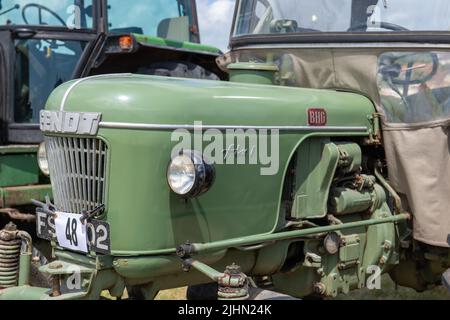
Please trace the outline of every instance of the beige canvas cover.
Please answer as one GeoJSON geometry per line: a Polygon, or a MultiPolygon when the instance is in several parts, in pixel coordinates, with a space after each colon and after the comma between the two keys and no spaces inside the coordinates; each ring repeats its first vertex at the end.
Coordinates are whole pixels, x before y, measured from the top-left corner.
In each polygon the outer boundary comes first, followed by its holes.
{"type": "Polygon", "coordinates": [[[435,126],[425,126],[421,128],[410,129],[386,128],[384,134],[386,155],[389,162],[390,182],[397,191],[407,196],[410,209],[413,214],[414,238],[428,244],[444,247],[448,246],[447,237],[450,232],[450,186],[449,123],[445,122],[435,126]]]}
{"type": "MultiPolygon", "coordinates": [[[[414,100],[413,104],[417,110],[404,111],[405,106],[397,94],[386,83],[380,73],[380,61],[384,54],[404,54],[411,57],[411,51],[427,53],[431,50],[407,49],[398,50],[387,48],[315,48],[239,50],[225,55],[217,61],[225,70],[228,63],[234,62],[263,61],[271,60],[279,65],[281,78],[284,85],[314,88],[349,90],[366,95],[373,101],[377,110],[382,116],[383,136],[389,172],[390,184],[407,200],[406,209],[413,213],[414,239],[434,246],[449,247],[447,238],[450,233],[450,142],[449,138],[450,116],[450,91],[439,92],[439,99],[435,98],[432,89],[450,87],[450,53],[442,52],[440,69],[436,76],[425,84],[413,86],[414,100]]],[[[418,65],[427,73],[429,66],[418,65]]]]}

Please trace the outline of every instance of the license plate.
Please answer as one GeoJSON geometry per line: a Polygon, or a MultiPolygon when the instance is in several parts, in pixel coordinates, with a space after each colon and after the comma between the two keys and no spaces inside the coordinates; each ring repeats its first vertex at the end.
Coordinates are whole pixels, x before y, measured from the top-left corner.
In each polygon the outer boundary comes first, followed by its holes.
{"type": "Polygon", "coordinates": [[[87,231],[86,224],[81,222],[81,216],[78,214],[73,214],[61,212],[56,212],[55,219],[55,223],[56,235],[58,243],[61,247],[72,250],[86,253],[88,252],[87,241],[87,231]]]}
{"type": "Polygon", "coordinates": [[[102,254],[110,254],[110,233],[109,224],[103,221],[92,219],[84,223],[80,222],[81,215],[61,212],[57,212],[53,216],[38,210],[37,213],[37,221],[36,225],[38,237],[47,240],[56,240],[59,246],[71,250],[85,253],[92,251],[102,254]]]}

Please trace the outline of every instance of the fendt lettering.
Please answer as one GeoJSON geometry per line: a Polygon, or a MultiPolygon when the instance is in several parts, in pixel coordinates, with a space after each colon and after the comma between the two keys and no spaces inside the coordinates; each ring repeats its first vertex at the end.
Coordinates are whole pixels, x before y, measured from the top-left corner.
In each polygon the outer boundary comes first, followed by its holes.
{"type": "Polygon", "coordinates": [[[63,112],[59,112],[41,111],[40,116],[40,128],[42,132],[55,133],[62,133],[86,135],[96,135],[98,131],[101,115],[100,113],[85,113],[63,112]]]}

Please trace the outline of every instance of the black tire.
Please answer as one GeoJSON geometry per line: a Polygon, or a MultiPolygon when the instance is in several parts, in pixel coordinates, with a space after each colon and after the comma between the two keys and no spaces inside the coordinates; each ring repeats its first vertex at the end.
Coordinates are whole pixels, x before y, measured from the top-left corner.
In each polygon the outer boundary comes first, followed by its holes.
{"type": "Polygon", "coordinates": [[[211,300],[218,300],[218,284],[216,283],[207,283],[209,284],[205,284],[190,286],[188,287],[186,296],[187,300],[195,301],[198,300],[204,300],[202,301],[211,300]]]}
{"type": "Polygon", "coordinates": [[[171,77],[190,78],[197,79],[216,80],[220,80],[218,76],[210,72],[204,68],[196,64],[188,62],[174,61],[169,62],[163,62],[151,64],[150,66],[138,69],[137,73],[140,74],[153,75],[171,77]]]}
{"type": "Polygon", "coordinates": [[[145,297],[145,296],[140,286],[128,286],[126,287],[128,295],[128,300],[146,300],[145,297]]]}

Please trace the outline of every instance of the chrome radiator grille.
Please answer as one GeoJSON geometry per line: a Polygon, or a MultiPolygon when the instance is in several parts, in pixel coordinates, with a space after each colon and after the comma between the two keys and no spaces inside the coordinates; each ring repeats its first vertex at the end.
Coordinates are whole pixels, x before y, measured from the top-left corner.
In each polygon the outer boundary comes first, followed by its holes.
{"type": "Polygon", "coordinates": [[[102,140],[95,138],[50,137],[45,137],[46,148],[49,164],[55,206],[62,211],[72,213],[80,213],[86,210],[91,210],[105,203],[106,174],[107,156],[107,146],[102,140]]]}

